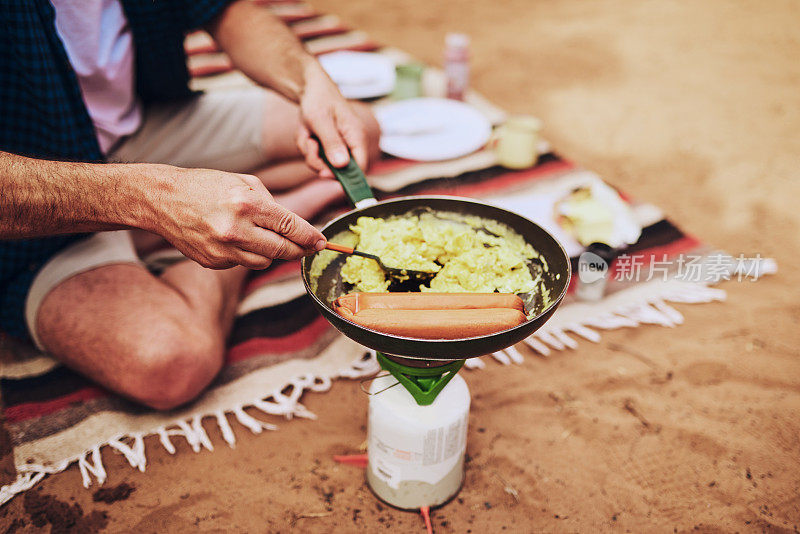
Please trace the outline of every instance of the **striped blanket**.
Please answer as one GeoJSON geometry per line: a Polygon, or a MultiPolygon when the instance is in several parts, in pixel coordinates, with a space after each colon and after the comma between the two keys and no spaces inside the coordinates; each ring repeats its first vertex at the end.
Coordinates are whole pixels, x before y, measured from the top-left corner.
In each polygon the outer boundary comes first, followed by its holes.
{"type": "MultiPolygon", "coordinates": [[[[123,454],[132,466],[144,471],[147,460],[143,437],[156,434],[167,451],[174,453],[173,439],[185,439],[195,451],[214,448],[201,422],[210,418],[217,424],[224,441],[233,446],[238,424],[256,433],[277,428],[262,415],[315,418],[300,402],[304,390],[325,391],[333,379],[364,377],[377,371],[374,354],[339,334],[316,312],[301,283],[298,262],[276,262],[266,271],[254,273],[246,287],[231,338],[225,367],[209,389],[193,405],[168,413],[156,413],[110,393],[26,345],[0,335],[2,406],[14,449],[14,460],[18,473],[16,481],[0,489],[0,505],[45,477],[77,463],[85,486],[107,479],[99,450],[106,445],[123,454]]],[[[520,363],[524,354],[546,357],[553,351],[576,346],[575,336],[598,342],[598,330],[649,324],[676,326],[683,317],[666,302],[705,302],[724,299],[724,291],[708,286],[730,276],[756,275],[774,267],[768,262],[743,262],[707,247],[676,227],[653,205],[637,202],[624,196],[643,228],[640,240],[625,251],[626,257],[638,258],[640,270],[666,261],[668,276],[629,276],[630,264],[619,258],[612,267],[607,297],[596,303],[579,302],[574,296],[574,281],[563,304],[547,325],[524,343],[493,355],[501,364],[520,363]],[[681,265],[676,258],[695,257],[701,279],[681,277],[681,265]]],[[[477,198],[515,210],[563,238],[576,268],[580,247],[565,235],[553,218],[554,203],[572,190],[601,181],[601,177],[547,152],[531,170],[511,171],[497,166],[492,151],[486,149],[457,160],[424,164],[384,156],[371,170],[369,178],[379,198],[417,194],[445,194],[477,198]]],[[[335,17],[317,15],[305,3],[268,3],[316,52],[343,49],[371,50],[377,48],[365,35],[345,29],[335,17]]],[[[220,90],[246,82],[229,65],[206,34],[193,34],[186,41],[197,88],[220,90]]],[[[474,93],[467,98],[497,124],[504,114],[474,93]]],[[[347,208],[339,205],[315,221],[321,223],[347,208]]],[[[406,57],[395,50],[381,49],[397,61],[406,57]]],[[[480,358],[468,361],[470,368],[486,365],[480,358]]],[[[439,74],[432,70],[426,76],[435,83],[439,74]]]]}

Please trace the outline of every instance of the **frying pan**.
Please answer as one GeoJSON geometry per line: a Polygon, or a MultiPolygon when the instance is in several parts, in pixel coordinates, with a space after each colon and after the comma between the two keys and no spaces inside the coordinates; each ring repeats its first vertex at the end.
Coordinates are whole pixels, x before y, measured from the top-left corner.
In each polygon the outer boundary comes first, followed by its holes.
{"type": "Polygon", "coordinates": [[[304,285],[313,302],[327,320],[348,337],[362,345],[394,357],[394,361],[413,367],[438,367],[453,361],[492,353],[516,344],[540,328],[552,315],[566,293],[571,271],[569,258],[564,249],[553,236],[533,222],[515,213],[470,199],[451,196],[409,196],[377,202],[363,173],[352,157],[347,167],[336,168],[321,154],[355,208],[329,222],[321,231],[328,240],[348,231],[363,216],[382,218],[425,212],[446,212],[483,218],[503,223],[519,234],[540,254],[544,261],[533,261],[529,268],[542,274],[542,285],[549,293],[548,304],[537,298],[526,306],[526,314],[531,318],[518,326],[488,335],[468,338],[444,340],[412,338],[387,334],[358,325],[337,314],[332,307],[332,302],[338,297],[351,291],[352,287],[343,282],[340,273],[347,256],[339,255],[317,276],[312,279],[311,268],[314,260],[320,253],[302,258],[301,268],[304,285]]]}

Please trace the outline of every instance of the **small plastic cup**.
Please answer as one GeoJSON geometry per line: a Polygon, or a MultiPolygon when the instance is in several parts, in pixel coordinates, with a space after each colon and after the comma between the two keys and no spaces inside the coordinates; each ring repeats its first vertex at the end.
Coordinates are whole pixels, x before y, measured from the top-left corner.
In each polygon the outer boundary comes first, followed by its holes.
{"type": "Polygon", "coordinates": [[[533,116],[521,115],[510,117],[506,122],[498,128],[495,134],[495,143],[494,148],[498,163],[505,167],[513,169],[522,169],[534,166],[538,159],[539,134],[541,127],[541,121],[533,116]]]}
{"type": "Polygon", "coordinates": [[[414,98],[422,96],[422,77],[424,69],[424,65],[417,63],[409,63],[396,66],[396,78],[395,87],[392,96],[396,100],[414,98]]]}

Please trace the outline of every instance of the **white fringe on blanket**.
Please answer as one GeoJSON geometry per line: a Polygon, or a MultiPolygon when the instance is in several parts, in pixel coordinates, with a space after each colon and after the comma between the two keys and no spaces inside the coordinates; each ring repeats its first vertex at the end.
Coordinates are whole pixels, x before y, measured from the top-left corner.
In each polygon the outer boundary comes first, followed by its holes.
{"type": "MultiPolygon", "coordinates": [[[[235,448],[236,437],[226,415],[230,414],[242,425],[255,434],[278,429],[276,425],[259,420],[246,412],[244,408],[253,408],[265,414],[315,419],[315,415],[298,401],[305,391],[323,392],[330,388],[332,379],[340,377],[354,379],[372,375],[380,369],[371,350],[370,356],[359,358],[330,375],[303,374],[277,388],[268,396],[208,413],[196,413],[188,419],[180,418],[150,431],[115,436],[55,465],[25,464],[17,466],[18,474],[15,482],[0,489],[0,506],[16,495],[31,488],[49,474],[61,472],[73,463],[77,463],[84,487],[90,487],[95,479],[101,485],[108,478],[99,450],[106,445],[124,455],[132,467],[144,472],[146,465],[145,436],[158,435],[161,444],[171,455],[177,452],[171,438],[183,437],[195,453],[205,449],[213,451],[214,447],[202,424],[205,418],[213,417],[225,442],[235,448]]],[[[552,351],[578,347],[573,335],[598,343],[601,335],[594,329],[605,330],[649,324],[672,327],[683,323],[683,315],[666,303],[701,303],[725,300],[725,290],[709,287],[704,283],[674,280],[656,280],[635,285],[611,295],[596,303],[574,302],[560,308],[542,328],[523,342],[542,357],[549,357],[552,351]]],[[[502,365],[521,364],[524,360],[522,353],[513,346],[491,355],[502,365]]],[[[759,274],[770,274],[776,271],[775,261],[762,259],[759,274]]],[[[466,369],[482,369],[487,363],[479,358],[470,358],[465,363],[466,369]]]]}
{"type": "Polygon", "coordinates": [[[85,452],[54,465],[29,464],[17,465],[18,474],[15,483],[0,487],[0,506],[14,496],[31,488],[47,475],[64,471],[70,464],[77,463],[84,487],[89,488],[94,481],[102,485],[108,476],[101,457],[101,447],[108,446],[124,456],[132,467],[144,472],[147,462],[144,438],[151,435],[157,435],[162,446],[171,454],[176,454],[176,449],[171,438],[182,436],[195,453],[205,449],[213,451],[214,447],[202,423],[207,417],[213,417],[225,442],[231,447],[235,447],[236,439],[226,413],[231,415],[242,425],[255,434],[268,430],[277,430],[278,426],[260,420],[246,412],[244,408],[253,408],[265,414],[284,416],[287,420],[296,417],[316,419],[315,415],[298,401],[305,391],[323,392],[331,388],[332,378],[359,378],[375,374],[379,369],[373,353],[369,358],[359,358],[337,372],[334,376],[314,376],[306,374],[289,381],[266,397],[210,413],[197,413],[189,419],[176,419],[170,424],[158,427],[149,432],[138,432],[127,435],[119,435],[95,445],[85,452]],[[289,388],[289,394],[284,393],[289,388]]]}

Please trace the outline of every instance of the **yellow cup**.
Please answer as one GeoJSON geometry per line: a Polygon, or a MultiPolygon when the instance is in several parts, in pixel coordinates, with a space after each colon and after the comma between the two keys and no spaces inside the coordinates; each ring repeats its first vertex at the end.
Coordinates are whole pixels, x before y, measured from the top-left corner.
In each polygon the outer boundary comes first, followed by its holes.
{"type": "Polygon", "coordinates": [[[522,169],[534,166],[538,158],[539,133],[541,128],[541,121],[533,116],[522,115],[511,117],[496,130],[494,148],[498,164],[511,169],[522,169]]]}

